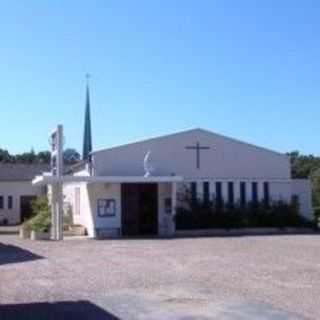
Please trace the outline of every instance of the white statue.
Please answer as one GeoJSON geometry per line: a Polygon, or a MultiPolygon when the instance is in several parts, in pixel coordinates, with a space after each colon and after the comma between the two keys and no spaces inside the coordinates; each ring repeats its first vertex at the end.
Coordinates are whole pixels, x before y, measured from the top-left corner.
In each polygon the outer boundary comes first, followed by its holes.
{"type": "Polygon", "coordinates": [[[146,154],[144,158],[143,164],[144,166],[145,173],[144,177],[149,177],[154,170],[154,166],[152,165],[150,157],[151,157],[151,151],[149,150],[146,154]]]}

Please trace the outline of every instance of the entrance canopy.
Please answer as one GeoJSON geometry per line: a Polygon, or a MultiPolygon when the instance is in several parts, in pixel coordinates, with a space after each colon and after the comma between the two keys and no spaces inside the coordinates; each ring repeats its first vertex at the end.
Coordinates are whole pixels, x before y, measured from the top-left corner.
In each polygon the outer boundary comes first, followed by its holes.
{"type": "MultiPolygon", "coordinates": [[[[183,176],[149,176],[147,177],[141,176],[71,176],[73,175],[58,176],[44,174],[35,178],[32,182],[36,186],[47,185],[51,186],[52,229],[53,239],[58,240],[63,239],[63,191],[63,185],[71,183],[83,183],[87,185],[94,184],[121,184],[121,193],[123,212],[123,217],[127,217],[125,211],[126,205],[130,207],[130,213],[129,218],[135,218],[139,220],[139,232],[152,233],[159,229],[162,235],[173,235],[175,230],[174,217],[176,213],[177,193],[177,186],[179,182],[183,182],[183,176]],[[156,205],[158,194],[158,184],[171,184],[169,196],[171,200],[169,206],[169,211],[162,220],[166,220],[165,225],[158,225],[159,209],[156,205]],[[138,214],[132,214],[136,206],[138,214]],[[146,202],[151,207],[146,210],[146,202]],[[130,197],[126,197],[129,191],[130,197]],[[149,210],[153,214],[149,215],[149,210]],[[141,205],[142,201],[144,205],[141,205]]],[[[99,226],[95,226],[93,222],[89,225],[92,235],[94,235],[99,226]]],[[[131,219],[128,224],[124,218],[124,225],[131,225],[131,219]]]]}
{"type": "Polygon", "coordinates": [[[99,183],[166,183],[183,182],[183,176],[150,176],[146,177],[142,176],[61,176],[41,175],[43,176],[38,176],[31,182],[35,185],[44,185],[60,183],[72,183],[76,182],[99,183]]]}

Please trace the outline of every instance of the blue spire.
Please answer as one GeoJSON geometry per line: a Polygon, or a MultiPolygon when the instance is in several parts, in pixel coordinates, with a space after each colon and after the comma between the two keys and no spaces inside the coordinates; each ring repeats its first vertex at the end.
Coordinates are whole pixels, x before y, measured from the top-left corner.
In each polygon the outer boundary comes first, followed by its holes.
{"type": "Polygon", "coordinates": [[[83,150],[82,159],[86,161],[90,161],[90,154],[92,150],[92,141],[91,128],[90,107],[90,102],[89,83],[89,76],[87,73],[86,77],[87,77],[86,95],[85,116],[84,129],[83,150]]]}

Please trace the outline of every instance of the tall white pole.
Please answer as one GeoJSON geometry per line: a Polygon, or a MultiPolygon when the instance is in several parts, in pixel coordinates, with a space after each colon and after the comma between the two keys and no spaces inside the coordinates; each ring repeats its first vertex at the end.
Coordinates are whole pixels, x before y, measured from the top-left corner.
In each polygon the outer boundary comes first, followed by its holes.
{"type": "MultiPolygon", "coordinates": [[[[63,240],[63,197],[62,182],[59,181],[60,179],[58,179],[58,182],[52,185],[52,199],[51,203],[52,209],[52,239],[57,240],[63,240]]],[[[53,175],[59,178],[63,177],[63,129],[62,125],[58,125],[56,130],[52,133],[51,137],[52,141],[52,155],[51,153],[52,161],[52,175],[53,175]]]]}
{"type": "MultiPolygon", "coordinates": [[[[63,195],[62,184],[60,181],[57,185],[57,233],[56,240],[62,240],[63,238],[63,195]]],[[[57,175],[60,179],[63,175],[63,129],[62,125],[58,125],[57,130],[58,137],[57,141],[58,143],[57,150],[58,148],[57,159],[57,175]]]]}
{"type": "Polygon", "coordinates": [[[56,240],[56,229],[57,225],[56,220],[56,196],[57,198],[56,184],[51,184],[51,222],[51,238],[52,240],[56,240]]]}

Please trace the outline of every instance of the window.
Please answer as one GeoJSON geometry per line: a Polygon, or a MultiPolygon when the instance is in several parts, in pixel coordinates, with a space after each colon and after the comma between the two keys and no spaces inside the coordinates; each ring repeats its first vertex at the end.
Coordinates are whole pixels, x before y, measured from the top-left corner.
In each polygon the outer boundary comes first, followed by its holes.
{"type": "Polygon", "coordinates": [[[266,207],[270,206],[269,205],[270,199],[269,182],[264,182],[263,188],[264,190],[264,202],[266,207]]]}
{"type": "Polygon", "coordinates": [[[114,199],[98,199],[97,207],[98,211],[98,216],[101,217],[108,217],[115,216],[116,214],[116,203],[114,199]]]}
{"type": "Polygon", "coordinates": [[[240,182],[240,203],[241,207],[244,207],[246,204],[246,183],[244,182],[240,182]]]}
{"type": "Polygon", "coordinates": [[[12,196],[8,196],[8,209],[10,209],[10,211],[13,207],[13,197],[12,196]]]}
{"type": "Polygon", "coordinates": [[[191,198],[192,202],[196,202],[197,198],[197,186],[196,182],[192,182],[191,185],[191,198]]]}
{"type": "Polygon", "coordinates": [[[77,187],[75,189],[75,215],[80,215],[80,189],[81,188],[77,187]]]}
{"type": "Polygon", "coordinates": [[[216,203],[217,207],[221,207],[222,205],[222,183],[220,182],[216,182],[215,187],[216,185],[216,194],[215,192],[216,198],[216,203]]]}
{"type": "Polygon", "coordinates": [[[229,205],[233,205],[234,203],[234,186],[233,182],[228,182],[228,203],[229,205]]]}
{"type": "Polygon", "coordinates": [[[210,198],[209,194],[210,194],[209,186],[209,182],[207,181],[203,183],[203,195],[204,203],[208,203],[210,199],[208,198],[210,198]]]}
{"type": "Polygon", "coordinates": [[[253,204],[257,204],[258,202],[258,186],[257,182],[252,182],[252,200],[253,204]]]}
{"type": "Polygon", "coordinates": [[[0,196],[0,209],[4,209],[4,200],[3,196],[0,196]]]}

